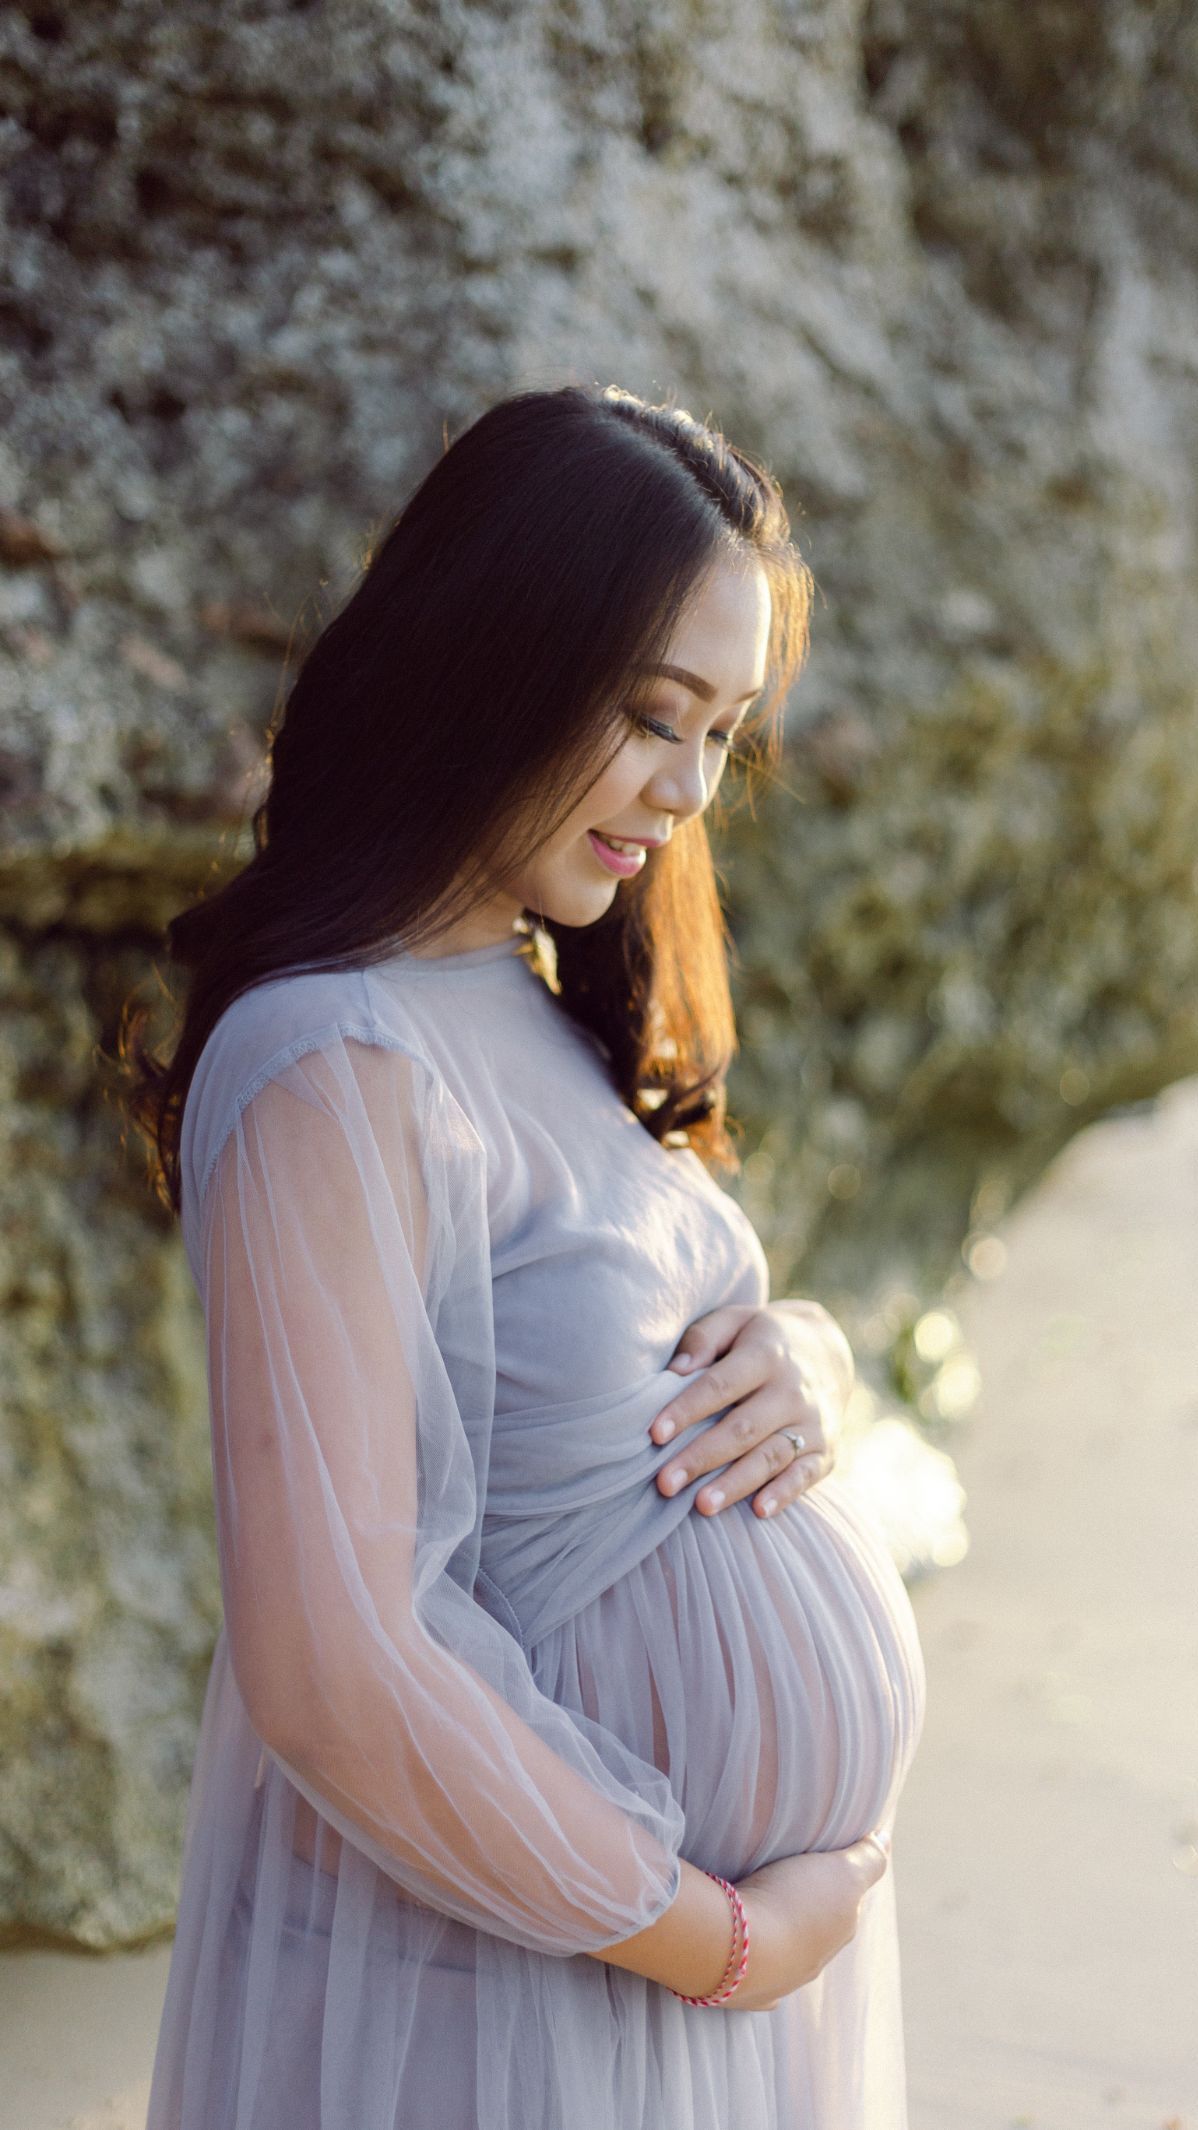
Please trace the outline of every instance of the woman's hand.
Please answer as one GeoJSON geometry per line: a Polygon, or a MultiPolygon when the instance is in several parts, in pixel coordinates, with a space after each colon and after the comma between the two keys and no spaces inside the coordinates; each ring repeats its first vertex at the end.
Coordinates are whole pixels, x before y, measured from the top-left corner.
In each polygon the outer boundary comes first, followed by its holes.
{"type": "Polygon", "coordinates": [[[864,1896],[883,1875],[889,1863],[889,1834],[879,1831],[841,1850],[808,1853],[781,1859],[740,1880],[737,1888],[745,1907],[750,1933],[749,1961],[744,1979],[723,2009],[748,2011],[772,2009],[788,1993],[811,1981],[855,1935],[864,1896]]]}
{"type": "Polygon", "coordinates": [[[842,1420],[855,1375],[851,1350],[838,1324],[819,1303],[799,1298],[775,1300],[760,1307],[729,1304],[695,1320],[684,1334],[668,1366],[679,1373],[705,1371],[659,1412],[648,1431],[658,1445],[714,1413],[732,1407],[717,1424],[699,1435],[655,1477],[660,1492],[671,1495],[702,1474],[722,1467],[718,1484],[699,1490],[694,1505],[709,1515],[752,1493],[754,1511],[765,1518],[790,1503],[832,1470],[842,1420]],[[799,1434],[803,1447],[798,1451],[784,1429],[799,1434]]]}
{"type": "MultiPolygon", "coordinates": [[[[743,1878],[738,1885],[749,1929],[749,1955],[745,1975],[723,2009],[769,2010],[786,1995],[813,1979],[855,1933],[863,1897],[888,1867],[890,1839],[888,1826],[841,1850],[797,1854],[774,1861],[743,1878]]],[[[614,1944],[592,1950],[590,1956],[646,1977],[684,1995],[706,1995],[718,1989],[729,1949],[727,1901],[704,1870],[682,1859],[677,1897],[653,1924],[614,1944]]]]}

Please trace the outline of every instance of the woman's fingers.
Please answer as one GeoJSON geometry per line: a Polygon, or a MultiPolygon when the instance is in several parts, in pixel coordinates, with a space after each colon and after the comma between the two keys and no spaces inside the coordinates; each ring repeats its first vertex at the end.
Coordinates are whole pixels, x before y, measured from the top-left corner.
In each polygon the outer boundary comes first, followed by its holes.
{"type": "Polygon", "coordinates": [[[750,1317],[757,1313],[751,1305],[724,1305],[697,1319],[684,1332],[666,1368],[683,1375],[714,1362],[731,1344],[750,1317]]]}
{"type": "Polygon", "coordinates": [[[817,1453],[808,1453],[798,1456],[777,1480],[770,1480],[752,1503],[757,1514],[768,1518],[800,1498],[813,1485],[827,1476],[833,1461],[822,1447],[817,1453]]]}
{"type": "Polygon", "coordinates": [[[861,1872],[866,1890],[880,1879],[889,1867],[890,1859],[890,1840],[887,1830],[879,1829],[867,1835],[845,1852],[846,1856],[851,1856],[861,1872]]]}
{"type": "Polygon", "coordinates": [[[686,1433],[694,1436],[655,1476],[659,1491],[670,1497],[710,1472],[718,1476],[694,1496],[699,1512],[711,1514],[752,1495],[755,1513],[768,1517],[792,1502],[831,1470],[834,1458],[826,1433],[822,1376],[810,1383],[808,1373],[817,1360],[826,1368],[820,1326],[802,1317],[802,1337],[795,1337],[800,1312],[734,1307],[714,1311],[688,1328],[670,1365],[682,1374],[694,1369],[694,1378],[655,1417],[648,1431],[658,1446],[686,1433]]]}
{"type": "MultiPolygon", "coordinates": [[[[649,1432],[656,1443],[663,1444],[697,1423],[712,1416],[739,1401],[743,1402],[770,1378],[770,1365],[761,1352],[746,1342],[731,1347],[663,1407],[650,1426],[649,1432]]],[[[755,1433],[725,1454],[731,1454],[766,1430],[759,1426],[755,1433]]],[[[693,1473],[709,1466],[693,1467],[693,1473]]]]}
{"type": "MultiPolygon", "coordinates": [[[[816,1466],[821,1477],[827,1452],[819,1412],[813,1404],[768,1389],[745,1399],[716,1424],[702,1431],[656,1476],[660,1492],[672,1495],[706,1472],[718,1472],[718,1478],[696,1496],[696,1506],[709,1514],[768,1485],[772,1493],[792,1484],[791,1475],[796,1464],[816,1466]],[[783,1427],[802,1434],[805,1448],[798,1456],[783,1427]]],[[[804,1484],[810,1483],[812,1471],[806,1470],[804,1484]]]]}

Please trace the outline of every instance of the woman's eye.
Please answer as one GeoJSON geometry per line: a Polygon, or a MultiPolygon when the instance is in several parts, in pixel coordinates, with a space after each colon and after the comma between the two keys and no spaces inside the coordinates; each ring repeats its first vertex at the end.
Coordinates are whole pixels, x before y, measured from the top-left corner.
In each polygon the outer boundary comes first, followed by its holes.
{"type": "MultiPolygon", "coordinates": [[[[638,726],[643,730],[676,744],[682,744],[681,735],[673,728],[663,722],[641,713],[637,719],[638,726]]],[[[708,744],[717,743],[728,753],[733,749],[736,733],[719,730],[714,730],[707,735],[708,744]]]]}

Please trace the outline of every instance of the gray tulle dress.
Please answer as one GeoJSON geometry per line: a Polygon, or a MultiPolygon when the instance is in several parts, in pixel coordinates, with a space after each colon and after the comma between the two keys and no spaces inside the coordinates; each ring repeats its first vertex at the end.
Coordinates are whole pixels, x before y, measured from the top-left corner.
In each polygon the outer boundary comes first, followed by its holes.
{"type": "Polygon", "coordinates": [[[856,1937],[813,1982],[762,2013],[688,2007],[660,1986],[586,1955],[653,1922],[677,1892],[680,1856],[733,1878],[784,1854],[843,1845],[891,1819],[922,1723],[924,1674],[908,1596],[876,1529],[834,1475],[768,1522],[742,1501],[709,1518],[652,1484],[679,1444],[655,1446],[647,1427],[685,1380],[665,1368],[686,1325],[721,1303],[767,1300],[767,1262],[749,1219],[691,1151],[655,1142],[618,1096],[600,1043],[568,1018],[516,932],[508,943],[433,960],[404,953],[369,969],[294,971],[253,988],[228,1007],[206,1041],[183,1115],[183,1238],[205,1313],[223,1625],[211,1665],[189,1803],[179,1912],[154,2070],[147,2130],[903,2130],[906,2111],[892,1874],[867,1894],[856,1937]]]}

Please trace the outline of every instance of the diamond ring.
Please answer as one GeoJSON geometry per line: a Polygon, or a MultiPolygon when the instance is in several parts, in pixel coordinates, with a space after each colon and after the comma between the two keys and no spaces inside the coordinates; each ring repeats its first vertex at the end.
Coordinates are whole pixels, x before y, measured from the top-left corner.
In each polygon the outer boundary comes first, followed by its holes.
{"type": "Polygon", "coordinates": [[[800,1433],[790,1430],[783,1431],[785,1437],[793,1446],[796,1458],[802,1453],[806,1446],[805,1437],[800,1433]]]}

